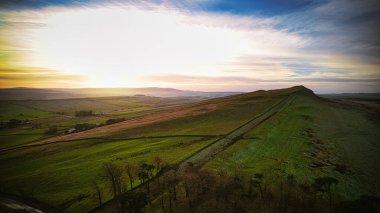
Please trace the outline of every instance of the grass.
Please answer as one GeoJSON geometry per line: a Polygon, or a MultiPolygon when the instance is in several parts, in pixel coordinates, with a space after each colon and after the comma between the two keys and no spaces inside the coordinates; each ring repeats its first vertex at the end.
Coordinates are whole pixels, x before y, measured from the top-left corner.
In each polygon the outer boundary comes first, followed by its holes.
{"type": "Polygon", "coordinates": [[[285,177],[290,174],[296,175],[300,179],[308,179],[310,171],[307,169],[308,159],[302,153],[310,150],[302,134],[302,129],[311,125],[311,122],[304,119],[300,116],[305,114],[312,115],[317,109],[310,107],[304,107],[306,98],[299,96],[294,101],[292,105],[279,114],[272,117],[264,123],[246,134],[243,139],[239,140],[233,145],[218,155],[204,167],[216,170],[223,169],[230,173],[234,173],[236,169],[248,174],[261,173],[265,176],[270,175],[275,177],[280,176],[285,177]]]}
{"type": "Polygon", "coordinates": [[[324,105],[319,115],[315,120],[317,127],[318,136],[323,140],[332,145],[336,148],[338,157],[353,170],[356,171],[352,178],[348,179],[341,189],[348,196],[352,197],[358,194],[367,194],[380,196],[380,154],[380,146],[379,142],[380,134],[380,124],[378,118],[375,113],[370,113],[362,109],[353,109],[341,106],[331,105],[324,105]]]}
{"type": "Polygon", "coordinates": [[[27,135],[1,135],[0,138],[1,143],[0,144],[0,148],[6,148],[29,143],[43,138],[43,134],[31,134],[27,135]]]}
{"type": "Polygon", "coordinates": [[[32,120],[44,118],[54,117],[55,115],[49,112],[44,111],[28,107],[21,105],[14,101],[0,101],[0,113],[1,111],[0,118],[0,122],[5,122],[10,120],[11,119],[16,119],[23,120],[27,119],[32,120]]]}
{"type": "MultiPolygon", "coordinates": [[[[138,164],[145,161],[152,163],[154,157],[159,156],[167,163],[173,163],[177,162],[211,142],[214,139],[192,137],[188,138],[182,137],[177,138],[147,139],[120,141],[112,141],[88,140],[72,142],[63,144],[46,146],[27,149],[9,153],[1,156],[0,175],[2,184],[4,189],[9,192],[18,193],[33,194],[38,198],[54,205],[59,205],[80,194],[91,195],[93,192],[90,186],[92,179],[99,179],[99,173],[104,162],[113,161],[121,165],[126,165],[127,163],[138,164]]],[[[66,209],[68,212],[80,212],[95,207],[96,203],[91,196],[86,198],[73,204],[66,209]]],[[[105,185],[103,182],[102,186],[104,189],[105,185]]]]}
{"type": "Polygon", "coordinates": [[[310,184],[316,177],[329,176],[338,179],[339,183],[334,189],[341,198],[350,200],[355,199],[362,195],[380,195],[379,180],[379,158],[380,149],[378,141],[380,126],[372,121],[365,112],[351,109],[346,109],[341,106],[330,105],[314,98],[305,96],[298,96],[290,107],[254,129],[233,145],[218,155],[205,166],[205,168],[215,170],[223,170],[231,174],[237,171],[250,176],[261,172],[269,183],[284,182],[289,175],[293,175],[299,183],[310,184]],[[343,165],[348,167],[352,173],[341,172],[336,169],[336,165],[343,165]],[[322,162],[323,166],[316,168],[311,167],[311,163],[322,162]],[[305,136],[306,129],[312,130],[312,136],[305,136]],[[316,147],[315,142],[323,144],[316,147]]]}
{"type": "MultiPolygon", "coordinates": [[[[380,163],[380,147],[378,141],[380,137],[380,123],[376,120],[374,115],[360,108],[354,108],[322,101],[312,96],[299,93],[289,107],[273,116],[246,134],[238,141],[217,155],[203,167],[214,170],[223,170],[232,175],[237,171],[250,176],[259,173],[263,174],[267,182],[278,183],[285,180],[289,175],[293,175],[298,182],[309,184],[317,177],[329,176],[338,179],[340,183],[334,188],[343,199],[353,199],[363,194],[380,196],[380,163]],[[344,166],[348,171],[339,171],[336,166],[344,166]]],[[[194,136],[190,137],[178,136],[170,137],[122,140],[110,140],[88,139],[29,148],[0,154],[0,183],[3,190],[13,193],[32,195],[55,206],[65,204],[65,210],[69,212],[82,212],[96,206],[91,186],[91,180],[95,179],[99,180],[99,172],[104,162],[113,161],[121,165],[151,162],[157,155],[167,163],[176,163],[214,141],[219,136],[209,137],[194,136]],[[83,195],[82,200],[77,195],[83,195]]],[[[285,97],[281,92],[275,95],[239,96],[209,100],[204,102],[217,104],[215,110],[202,114],[159,122],[125,130],[112,134],[109,138],[128,138],[146,136],[201,135],[224,135],[273,106],[285,97]]],[[[123,99],[96,99],[99,103],[98,109],[109,110],[106,115],[78,118],[68,115],[62,116],[40,111],[42,117],[36,121],[43,123],[42,129],[15,129],[0,132],[0,148],[27,143],[42,136],[47,124],[55,123],[61,130],[72,127],[77,123],[90,123],[103,122],[107,119],[121,115],[134,116],[178,104],[192,102],[186,99],[165,99],[145,97],[132,97],[123,99]]],[[[62,110],[61,106],[70,112],[73,102],[70,98],[66,106],[61,100],[44,101],[45,107],[38,110],[62,110]]],[[[18,114],[27,108],[22,107],[8,110],[6,116],[18,114]]],[[[80,107],[98,104],[93,101],[85,100],[80,107]]],[[[105,183],[101,182],[101,186],[106,195],[106,199],[110,197],[105,183]]],[[[40,102],[32,102],[37,109],[40,102]]]]}
{"type": "MultiPolygon", "coordinates": [[[[30,148],[7,153],[0,156],[0,171],[1,183],[6,183],[4,187],[6,192],[29,194],[54,205],[61,205],[82,194],[86,198],[72,202],[65,210],[71,212],[82,212],[96,206],[96,201],[92,196],[93,192],[90,186],[92,179],[99,179],[99,171],[104,162],[113,161],[122,165],[129,163],[138,164],[145,161],[150,162],[157,156],[161,157],[166,163],[175,163],[180,161],[205,146],[214,141],[217,137],[170,137],[168,138],[153,138],[130,140],[110,141],[89,139],[66,143],[62,143],[30,148]]],[[[282,99],[282,95],[274,97],[263,97],[245,100],[240,102],[227,102],[221,107],[210,113],[162,122],[128,130],[113,136],[118,137],[123,137],[179,135],[213,135],[224,134],[251,119],[282,99]]],[[[77,118],[69,116],[64,116],[39,121],[54,123],[62,127],[67,127],[74,123],[102,121],[105,117],[97,116],[82,118],[77,118]]],[[[25,135],[19,142],[13,142],[12,145],[26,143],[34,138],[25,135]]],[[[2,147],[10,146],[10,143],[4,143],[2,147]]],[[[110,101],[114,104],[119,104],[118,102],[110,101]]],[[[102,183],[104,191],[106,186],[102,183]]],[[[28,129],[23,131],[28,134],[28,129]]],[[[59,105],[51,106],[53,108],[59,105]]],[[[140,106],[147,107],[144,104],[140,106]]],[[[38,134],[32,136],[38,137],[38,134]]]]}

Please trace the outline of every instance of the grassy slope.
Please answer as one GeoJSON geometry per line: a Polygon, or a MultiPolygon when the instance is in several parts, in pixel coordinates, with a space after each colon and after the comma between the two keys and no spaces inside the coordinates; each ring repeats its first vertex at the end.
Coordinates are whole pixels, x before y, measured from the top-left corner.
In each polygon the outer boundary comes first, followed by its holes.
{"type": "Polygon", "coordinates": [[[162,122],[152,124],[141,127],[130,129],[113,135],[112,137],[127,137],[146,136],[167,135],[190,134],[222,135],[227,133],[256,116],[277,103],[284,97],[282,96],[277,96],[275,97],[262,97],[246,100],[237,101],[225,103],[216,110],[209,113],[162,122]]]}
{"type": "Polygon", "coordinates": [[[1,122],[5,122],[11,119],[18,119],[22,120],[27,119],[32,120],[44,118],[54,117],[54,114],[44,111],[24,106],[14,102],[8,101],[0,101],[0,120],[1,122]]]}
{"type": "Polygon", "coordinates": [[[345,109],[340,106],[328,104],[312,97],[300,95],[288,109],[277,115],[249,133],[241,140],[220,154],[204,167],[217,170],[221,169],[233,174],[238,169],[249,175],[261,172],[269,182],[283,181],[289,175],[294,175],[297,180],[302,183],[311,183],[314,177],[325,176],[331,176],[337,178],[340,182],[335,189],[343,199],[353,199],[362,194],[369,194],[380,195],[379,184],[379,165],[380,147],[378,142],[380,126],[369,119],[364,112],[351,109],[345,109]],[[336,165],[344,165],[354,172],[350,174],[337,171],[336,165]],[[323,166],[316,168],[309,166],[316,162],[322,162],[323,166]],[[306,129],[311,129],[312,137],[304,133],[306,129]],[[322,144],[318,148],[314,145],[316,141],[322,144]]]}
{"type": "Polygon", "coordinates": [[[41,128],[39,129],[22,129],[2,130],[0,132],[0,139],[1,143],[0,144],[0,148],[4,148],[24,144],[41,139],[46,136],[44,134],[46,128],[41,128]]]}
{"type": "Polygon", "coordinates": [[[337,151],[338,158],[356,172],[351,178],[343,177],[347,181],[340,186],[345,195],[349,197],[354,197],[361,194],[372,194],[380,197],[380,145],[379,141],[380,135],[380,123],[376,114],[363,110],[363,108],[351,108],[347,106],[333,104],[321,106],[321,110],[316,120],[317,125],[316,129],[319,137],[324,141],[333,145],[337,151]]]}
{"type": "Polygon", "coordinates": [[[279,114],[274,116],[258,127],[248,133],[240,140],[219,155],[205,166],[206,168],[219,169],[224,169],[231,173],[235,172],[236,168],[248,173],[259,173],[279,175],[283,176],[286,173],[294,173],[294,171],[298,171],[308,177],[308,175],[301,166],[307,163],[307,159],[301,154],[309,149],[302,134],[302,129],[312,124],[308,121],[301,118],[301,114],[310,114],[315,113],[316,109],[308,107],[304,107],[306,104],[304,98],[299,96],[295,99],[290,107],[279,114]]]}

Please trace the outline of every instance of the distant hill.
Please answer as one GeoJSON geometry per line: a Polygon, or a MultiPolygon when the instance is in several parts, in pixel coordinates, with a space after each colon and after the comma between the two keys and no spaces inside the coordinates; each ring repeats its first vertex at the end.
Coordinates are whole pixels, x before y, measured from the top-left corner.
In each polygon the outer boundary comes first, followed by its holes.
{"type": "Polygon", "coordinates": [[[180,90],[169,88],[147,87],[149,88],[86,88],[68,89],[54,88],[50,89],[34,88],[26,88],[21,87],[17,88],[10,88],[0,89],[0,100],[37,100],[58,99],[77,98],[96,97],[119,96],[144,95],[160,97],[167,97],[190,96],[215,97],[220,97],[237,94],[241,94],[238,92],[204,92],[200,91],[180,90]]]}

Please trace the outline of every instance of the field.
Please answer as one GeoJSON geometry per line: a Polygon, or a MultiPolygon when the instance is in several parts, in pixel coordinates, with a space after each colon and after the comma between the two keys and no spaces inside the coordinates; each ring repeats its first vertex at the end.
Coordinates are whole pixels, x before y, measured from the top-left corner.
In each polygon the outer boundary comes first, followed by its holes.
{"type": "Polygon", "coordinates": [[[103,162],[114,161],[118,164],[125,165],[128,163],[137,165],[142,162],[153,162],[153,158],[157,156],[161,157],[165,163],[175,163],[181,160],[191,153],[201,148],[211,142],[214,138],[204,137],[174,137],[176,138],[144,139],[117,141],[86,140],[47,146],[24,150],[1,157],[2,166],[1,171],[2,181],[4,190],[23,194],[36,197],[47,202],[61,207],[67,211],[81,212],[96,204],[96,200],[92,196],[91,180],[98,179],[103,162]],[[7,166],[3,167],[7,164],[12,164],[12,167],[7,166]],[[74,199],[81,196],[84,198],[74,199]]]}
{"type": "MultiPolygon", "coordinates": [[[[318,177],[332,177],[340,181],[333,189],[340,200],[354,200],[363,195],[380,196],[380,173],[379,160],[380,146],[377,140],[380,135],[380,126],[377,109],[351,102],[330,100],[318,97],[304,87],[294,87],[288,89],[256,92],[212,99],[196,98],[158,98],[142,96],[102,98],[33,101],[3,101],[1,106],[4,110],[3,120],[9,120],[23,114],[30,122],[21,127],[1,130],[0,175],[0,187],[4,192],[34,198],[57,207],[66,212],[84,212],[97,206],[96,194],[92,182],[96,180],[103,192],[105,201],[110,200],[112,195],[105,180],[100,176],[104,163],[111,162],[124,168],[126,164],[139,165],[146,163],[152,164],[155,157],[161,157],[164,165],[177,165],[184,167],[191,163],[203,169],[227,174],[233,176],[237,174],[247,177],[262,175],[267,185],[281,183],[291,176],[300,184],[309,185],[318,177]],[[108,125],[104,125],[80,132],[68,134],[62,133],[78,123],[103,123],[109,118],[126,117],[125,121],[108,125]],[[89,110],[93,110],[96,114],[86,117],[77,117],[73,114],[78,110],[89,110]],[[44,133],[52,123],[58,126],[58,133],[49,136],[44,133]]],[[[111,211],[105,204],[104,211],[111,211]]],[[[123,180],[127,185],[127,179],[124,175],[123,180]]]]}
{"type": "Polygon", "coordinates": [[[129,97],[86,98],[77,99],[39,100],[9,101],[0,101],[0,110],[1,108],[0,122],[6,123],[11,119],[16,119],[28,122],[20,128],[13,128],[4,130],[0,130],[0,148],[6,148],[28,143],[53,136],[45,134],[49,126],[56,126],[58,130],[58,134],[62,134],[67,130],[74,128],[76,124],[88,123],[91,124],[99,124],[104,123],[108,120],[114,118],[123,118],[128,119],[150,113],[155,112],[172,107],[199,101],[203,99],[195,97],[191,98],[162,98],[143,96],[133,96],[129,97]],[[95,113],[91,116],[76,117],[75,112],[80,110],[91,110],[95,113]]]}

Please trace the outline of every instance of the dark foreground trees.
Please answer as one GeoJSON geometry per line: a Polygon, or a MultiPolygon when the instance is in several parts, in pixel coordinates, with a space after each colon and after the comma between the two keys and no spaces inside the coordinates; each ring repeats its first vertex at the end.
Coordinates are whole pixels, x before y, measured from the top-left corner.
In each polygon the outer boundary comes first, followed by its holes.
{"type": "Polygon", "coordinates": [[[108,163],[104,165],[104,176],[108,183],[115,198],[114,200],[120,212],[162,212],[166,213],[183,212],[193,213],[198,212],[219,212],[224,213],[235,212],[282,213],[301,213],[305,212],[316,213],[339,212],[348,205],[339,202],[339,197],[333,194],[334,188],[339,182],[331,177],[318,177],[310,184],[298,183],[295,177],[291,175],[281,181],[277,179],[275,184],[271,178],[259,173],[249,175],[238,172],[230,176],[223,172],[214,172],[195,168],[191,165],[185,168],[180,168],[176,166],[164,166],[162,170],[156,170],[157,165],[143,163],[139,166],[129,165],[122,167],[117,166],[113,163],[108,163]],[[135,179],[140,179],[140,186],[134,185],[135,179]],[[129,187],[122,187],[129,182],[129,187]],[[131,189],[126,192],[126,188],[131,189]]]}
{"type": "Polygon", "coordinates": [[[148,199],[147,195],[143,192],[136,192],[131,191],[124,193],[120,198],[122,206],[124,212],[133,213],[140,213],[148,203],[148,199]]]}

